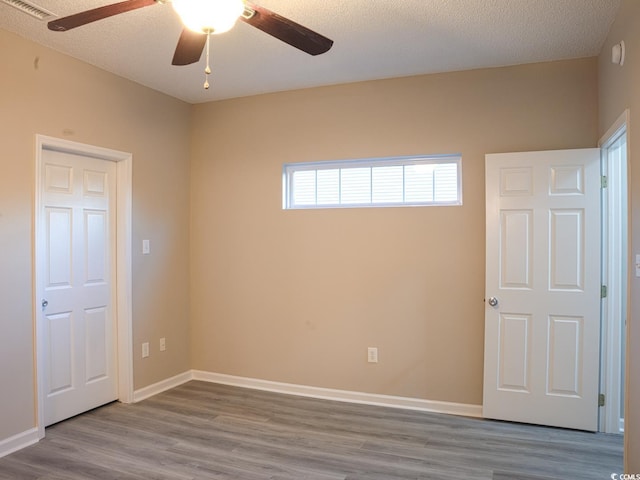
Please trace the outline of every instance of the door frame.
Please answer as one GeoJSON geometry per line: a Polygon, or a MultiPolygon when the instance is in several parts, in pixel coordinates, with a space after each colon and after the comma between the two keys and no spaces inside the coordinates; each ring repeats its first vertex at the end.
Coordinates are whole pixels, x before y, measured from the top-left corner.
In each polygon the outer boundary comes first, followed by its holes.
{"type": "Polygon", "coordinates": [[[116,269],[115,282],[116,294],[115,319],[117,327],[117,368],[118,400],[124,403],[132,403],[133,397],[132,293],[132,154],[57,138],[36,134],[35,177],[35,196],[33,222],[33,276],[34,342],[36,377],[37,419],[38,439],[45,437],[44,416],[45,369],[44,360],[44,340],[41,320],[41,270],[40,265],[42,257],[39,241],[42,235],[40,217],[42,203],[40,182],[42,173],[43,153],[46,149],[84,155],[102,160],[116,162],[116,269]]]}
{"type": "MultiPolygon", "coordinates": [[[[605,396],[606,401],[600,412],[599,431],[607,433],[621,433],[621,426],[619,422],[621,377],[622,362],[619,358],[620,336],[616,332],[620,326],[619,321],[614,318],[615,301],[613,306],[608,298],[603,298],[601,308],[601,361],[600,390],[605,396]]],[[[611,258],[611,242],[621,243],[622,238],[610,238],[608,234],[607,222],[611,213],[608,198],[610,193],[603,190],[602,196],[603,216],[602,234],[603,238],[602,265],[603,284],[608,286],[613,281],[618,283],[608,291],[619,292],[624,288],[626,296],[627,325],[629,312],[630,294],[629,290],[631,271],[631,247],[629,227],[630,223],[629,214],[629,197],[627,192],[627,225],[626,243],[627,265],[626,281],[621,286],[617,280],[607,278],[609,266],[619,266],[611,258]]],[[[626,132],[627,144],[626,155],[627,189],[630,193],[628,177],[630,153],[629,145],[630,129],[630,112],[627,108],[616,120],[598,142],[602,152],[602,169],[603,175],[608,175],[609,168],[607,154],[607,149],[610,144],[619,137],[622,130],[626,132]]],[[[625,384],[625,413],[629,411],[625,384]]],[[[628,377],[628,369],[625,365],[625,372],[628,377]]],[[[628,352],[623,361],[627,362],[628,352]]],[[[629,347],[627,338],[626,353],[629,347]]],[[[611,181],[608,186],[612,188],[611,181]]]]}

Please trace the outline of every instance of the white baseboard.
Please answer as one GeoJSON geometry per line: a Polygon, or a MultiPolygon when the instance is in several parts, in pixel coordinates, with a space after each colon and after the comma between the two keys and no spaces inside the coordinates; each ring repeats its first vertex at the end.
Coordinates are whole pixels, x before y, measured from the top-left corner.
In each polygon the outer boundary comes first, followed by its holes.
{"type": "Polygon", "coordinates": [[[38,427],[33,428],[25,431],[8,438],[0,441],[0,458],[10,454],[16,451],[34,444],[39,441],[38,427]]]}
{"type": "Polygon", "coordinates": [[[354,403],[389,407],[472,417],[482,417],[482,406],[395,396],[325,388],[271,381],[196,370],[192,370],[135,391],[133,398],[134,402],[138,402],[192,380],[197,380],[246,388],[315,398],[354,403]]]}
{"type": "Polygon", "coordinates": [[[619,433],[624,434],[624,425],[625,421],[624,418],[620,418],[619,421],[619,433]]]}
{"type": "Polygon", "coordinates": [[[155,395],[176,387],[193,379],[192,371],[187,371],[180,374],[134,391],[133,398],[133,403],[138,402],[155,395]]]}
{"type": "Polygon", "coordinates": [[[399,408],[472,417],[482,417],[482,405],[477,405],[427,400],[407,397],[402,397],[332,389],[285,383],[235,376],[204,371],[192,370],[192,378],[196,380],[280,393],[353,403],[399,408]]]}

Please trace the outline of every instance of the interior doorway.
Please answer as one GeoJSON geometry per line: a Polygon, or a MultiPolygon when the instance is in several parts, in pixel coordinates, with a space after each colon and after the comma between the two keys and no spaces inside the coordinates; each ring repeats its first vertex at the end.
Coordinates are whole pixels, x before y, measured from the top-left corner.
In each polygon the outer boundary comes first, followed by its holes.
{"type": "Polygon", "coordinates": [[[47,389],[47,373],[51,366],[47,359],[51,346],[45,342],[44,301],[45,297],[42,285],[46,284],[45,279],[46,274],[47,224],[42,215],[44,203],[42,184],[47,175],[44,168],[46,158],[53,152],[64,154],[83,156],[89,159],[105,160],[115,164],[115,175],[111,181],[115,181],[115,210],[116,214],[115,237],[115,280],[113,312],[117,323],[116,343],[117,349],[117,399],[123,402],[131,402],[133,398],[131,294],[131,198],[132,158],[131,154],[49,137],[36,135],[36,188],[34,233],[35,259],[34,263],[35,295],[34,315],[36,336],[35,344],[37,372],[38,410],[38,436],[43,439],[46,421],[45,408],[45,400],[47,389]]]}
{"type": "Polygon", "coordinates": [[[627,141],[629,113],[627,109],[618,119],[600,141],[603,179],[602,200],[603,223],[602,228],[602,273],[603,297],[601,307],[602,328],[601,361],[601,401],[602,405],[599,430],[608,433],[624,433],[624,423],[626,342],[626,328],[628,309],[629,244],[628,239],[628,154],[627,141]]]}

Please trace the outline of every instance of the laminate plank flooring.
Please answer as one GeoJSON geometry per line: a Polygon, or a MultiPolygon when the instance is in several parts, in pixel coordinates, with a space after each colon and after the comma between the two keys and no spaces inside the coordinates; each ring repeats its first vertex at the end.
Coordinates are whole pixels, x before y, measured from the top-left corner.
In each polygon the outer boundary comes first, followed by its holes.
{"type": "Polygon", "coordinates": [[[113,403],[47,428],[45,439],[37,444],[0,459],[0,480],[360,480],[423,480],[427,479],[522,480],[605,480],[622,471],[622,437],[382,407],[359,405],[286,395],[202,382],[193,381],[136,404],[113,403]]]}

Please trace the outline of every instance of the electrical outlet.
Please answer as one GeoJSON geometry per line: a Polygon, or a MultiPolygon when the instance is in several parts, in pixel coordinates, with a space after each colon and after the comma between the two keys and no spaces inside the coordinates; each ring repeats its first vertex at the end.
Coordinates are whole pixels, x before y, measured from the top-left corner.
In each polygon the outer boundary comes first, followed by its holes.
{"type": "Polygon", "coordinates": [[[376,347],[368,347],[367,354],[367,358],[369,363],[378,363],[378,348],[376,347]]]}
{"type": "Polygon", "coordinates": [[[159,347],[160,351],[165,351],[166,349],[166,341],[165,337],[161,337],[159,343],[159,347]]]}
{"type": "Polygon", "coordinates": [[[142,342],[142,358],[145,358],[149,356],[149,344],[148,342],[144,342],[143,344],[142,342]]]}

